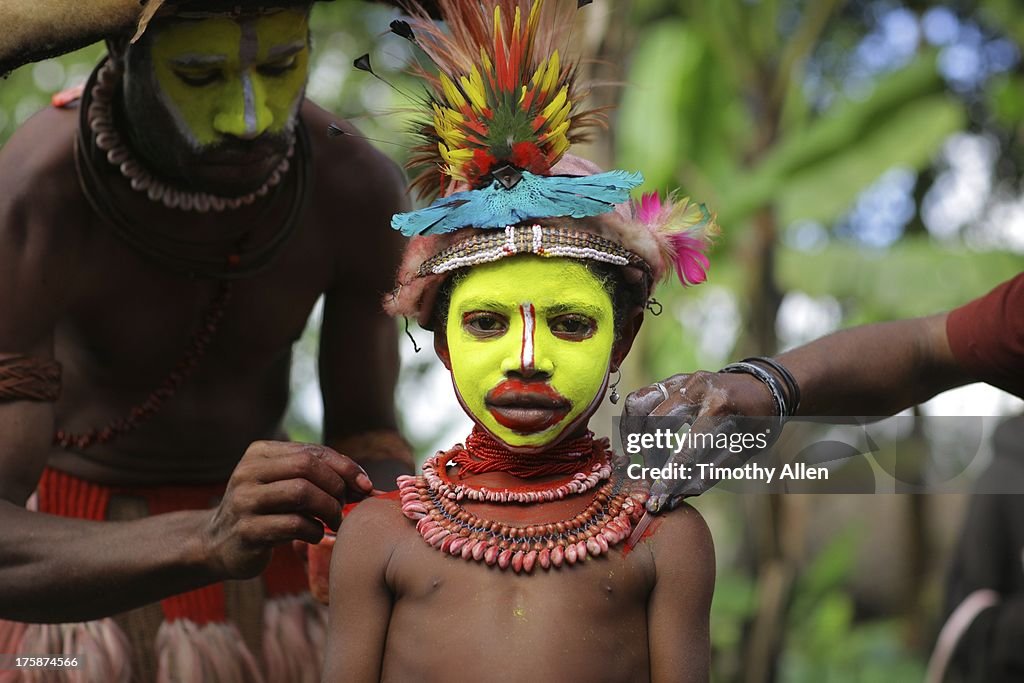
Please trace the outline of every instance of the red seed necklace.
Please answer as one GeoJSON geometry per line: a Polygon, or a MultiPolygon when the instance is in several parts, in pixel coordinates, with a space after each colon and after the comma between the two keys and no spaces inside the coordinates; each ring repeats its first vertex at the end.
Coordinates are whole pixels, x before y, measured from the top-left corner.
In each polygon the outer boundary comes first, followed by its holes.
{"type": "Polygon", "coordinates": [[[526,503],[548,502],[562,499],[569,495],[585,493],[610,477],[612,470],[610,445],[607,439],[594,439],[592,432],[540,455],[534,454],[525,455],[512,453],[477,426],[467,440],[465,448],[460,445],[449,451],[440,453],[423,464],[423,474],[431,489],[444,497],[458,501],[468,498],[473,501],[503,503],[509,502],[526,503]],[[530,479],[559,474],[569,475],[558,480],[499,488],[476,486],[464,481],[454,481],[449,477],[447,469],[450,464],[458,466],[458,477],[489,472],[504,472],[523,479],[530,479]]]}
{"type": "Polygon", "coordinates": [[[449,459],[459,467],[459,472],[463,475],[493,472],[504,472],[520,478],[531,478],[559,474],[572,474],[580,471],[582,462],[590,462],[606,456],[608,449],[608,440],[595,440],[590,432],[576,439],[557,445],[540,456],[536,454],[524,454],[512,452],[480,427],[476,426],[466,440],[464,448],[458,447],[449,452],[449,459]]]}

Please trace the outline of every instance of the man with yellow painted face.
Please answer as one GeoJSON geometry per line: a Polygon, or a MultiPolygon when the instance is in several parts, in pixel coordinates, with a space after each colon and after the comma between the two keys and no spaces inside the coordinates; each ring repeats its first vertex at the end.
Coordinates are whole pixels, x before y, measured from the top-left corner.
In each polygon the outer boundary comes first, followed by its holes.
{"type": "Polygon", "coordinates": [[[69,7],[43,0],[29,14],[50,28],[63,12],[80,17],[82,31],[40,51],[49,53],[104,35],[111,49],[79,97],[65,95],[21,126],[0,153],[0,620],[0,653],[85,655],[86,680],[306,680],[316,678],[323,614],[305,598],[306,575],[289,542],[319,540],[324,526],[338,527],[342,499],[367,493],[411,469],[410,451],[397,433],[392,394],[397,370],[395,325],[378,307],[402,247],[386,222],[406,204],[401,171],[357,135],[327,138],[332,116],[304,98],[309,52],[309,2],[128,2],[69,7]],[[291,348],[320,296],[324,295],[319,375],[324,389],[324,445],[290,444],[280,426],[288,398],[291,348]]]}
{"type": "Polygon", "coordinates": [[[123,78],[123,112],[126,119],[127,143],[146,161],[145,166],[166,184],[196,188],[213,195],[237,198],[255,190],[269,179],[294,143],[309,65],[308,6],[296,6],[264,14],[234,16],[205,12],[175,14],[173,19],[157,25],[124,50],[123,70],[129,74],[144,76],[123,78]]]}

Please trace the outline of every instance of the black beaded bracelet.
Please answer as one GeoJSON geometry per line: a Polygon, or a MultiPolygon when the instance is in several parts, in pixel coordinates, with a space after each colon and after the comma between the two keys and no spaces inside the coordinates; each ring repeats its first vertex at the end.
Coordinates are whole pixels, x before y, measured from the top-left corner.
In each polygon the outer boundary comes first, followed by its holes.
{"type": "Polygon", "coordinates": [[[793,374],[783,365],[775,359],[768,357],[751,357],[743,360],[742,362],[759,363],[766,365],[780,376],[786,385],[788,390],[788,402],[790,409],[790,416],[795,415],[798,411],[801,401],[801,394],[799,386],[793,374]]]}
{"type": "Polygon", "coordinates": [[[785,389],[782,382],[773,374],[756,364],[744,361],[730,364],[721,369],[721,373],[739,373],[751,375],[767,386],[777,409],[777,417],[782,421],[793,415],[787,401],[785,389]]]}

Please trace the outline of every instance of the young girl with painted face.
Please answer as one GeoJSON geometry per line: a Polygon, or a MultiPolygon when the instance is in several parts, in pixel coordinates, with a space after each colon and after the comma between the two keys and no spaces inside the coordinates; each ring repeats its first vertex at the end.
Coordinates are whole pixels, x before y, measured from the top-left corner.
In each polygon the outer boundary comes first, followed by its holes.
{"type": "Polygon", "coordinates": [[[559,0],[441,0],[447,32],[423,19],[392,27],[419,46],[439,68],[422,147],[412,162],[428,168],[413,184],[441,189],[442,197],[423,210],[394,217],[392,226],[413,237],[386,308],[433,330],[435,351],[452,375],[454,390],[475,426],[464,442],[425,461],[421,475],[400,477],[398,493],[360,503],[341,526],[331,566],[331,610],[325,681],[502,681],[506,680],[703,681],[709,677],[709,606],[714,582],[713,544],[702,518],[687,505],[657,519],[640,542],[626,548],[643,512],[645,489],[624,475],[624,462],[587,425],[634,339],[656,280],[675,269],[685,284],[704,280],[712,218],[701,205],[647,196],[636,205],[625,204],[640,175],[600,169],[564,153],[589,116],[576,108],[581,95],[556,50],[578,3],[559,0]]]}

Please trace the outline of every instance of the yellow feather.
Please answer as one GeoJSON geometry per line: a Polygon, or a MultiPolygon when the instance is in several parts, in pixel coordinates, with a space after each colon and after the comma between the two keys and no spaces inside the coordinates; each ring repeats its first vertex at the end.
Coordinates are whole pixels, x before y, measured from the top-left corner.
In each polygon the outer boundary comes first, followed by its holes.
{"type": "Polygon", "coordinates": [[[467,142],[466,137],[458,128],[449,128],[443,132],[439,131],[439,137],[451,148],[457,147],[467,142]]]}
{"type": "Polygon", "coordinates": [[[473,159],[473,152],[471,149],[459,148],[450,148],[443,146],[442,157],[449,163],[460,167],[465,163],[473,159]]]}
{"type": "Polygon", "coordinates": [[[553,159],[558,159],[567,152],[570,146],[569,139],[565,136],[561,136],[550,141],[550,153],[553,159]]]}
{"type": "Polygon", "coordinates": [[[460,127],[465,124],[466,119],[458,112],[449,108],[445,113],[445,119],[451,126],[460,127]]]}
{"type": "Polygon", "coordinates": [[[448,173],[454,177],[464,180],[463,166],[474,157],[472,150],[464,149],[450,149],[442,143],[439,143],[439,152],[442,158],[449,166],[448,173]]]}
{"type": "Polygon", "coordinates": [[[537,30],[541,0],[534,0],[531,7],[527,23],[527,33],[531,36],[535,36],[537,30]]]}
{"type": "Polygon", "coordinates": [[[550,129],[555,129],[562,125],[562,123],[567,121],[572,107],[572,103],[567,101],[564,106],[560,109],[545,122],[546,127],[550,129]]]}
{"type": "Polygon", "coordinates": [[[484,47],[480,47],[480,56],[482,68],[484,73],[493,74],[493,65],[484,47]]]}
{"type": "Polygon", "coordinates": [[[519,6],[516,6],[513,27],[513,36],[517,36],[520,34],[521,26],[521,11],[519,6]]]}
{"type": "Polygon", "coordinates": [[[461,167],[455,167],[450,165],[441,166],[441,169],[445,175],[449,177],[452,181],[459,182],[469,182],[461,167]]]}
{"type": "Polygon", "coordinates": [[[560,74],[560,64],[558,51],[556,48],[551,55],[547,68],[544,81],[541,88],[543,92],[550,92],[554,86],[560,74]]]}
{"type": "Polygon", "coordinates": [[[450,104],[460,109],[466,105],[466,101],[455,85],[447,75],[442,72],[439,76],[440,81],[444,95],[450,104]]]}
{"type": "Polygon", "coordinates": [[[433,104],[434,112],[433,122],[435,131],[440,139],[449,146],[459,146],[467,141],[465,132],[461,127],[465,120],[460,113],[448,108],[441,108],[437,103],[433,104]]]}
{"type": "Polygon", "coordinates": [[[435,105],[434,107],[435,113],[433,119],[435,125],[435,129],[439,132],[443,131],[447,126],[444,113],[439,107],[435,105]]]}
{"type": "Polygon", "coordinates": [[[483,110],[487,108],[486,93],[484,86],[482,75],[475,65],[471,69],[469,78],[464,77],[460,78],[464,89],[470,99],[470,103],[473,108],[478,114],[482,114],[483,110]]]}
{"type": "Polygon", "coordinates": [[[566,138],[565,134],[568,130],[571,124],[571,121],[565,121],[558,126],[549,130],[537,139],[542,143],[544,143],[555,140],[557,138],[566,138]]]}
{"type": "Polygon", "coordinates": [[[445,107],[443,108],[435,104],[435,120],[439,117],[441,118],[444,125],[453,126],[459,126],[465,123],[465,119],[460,112],[450,108],[445,107]]]}
{"type": "Polygon", "coordinates": [[[543,81],[545,74],[547,65],[547,61],[541,61],[534,73],[531,79],[531,87],[537,87],[539,83],[543,81]]]}
{"type": "Polygon", "coordinates": [[[568,88],[563,86],[549,104],[541,111],[540,115],[543,119],[548,120],[552,119],[558,111],[566,105],[568,93],[568,88]]]}

